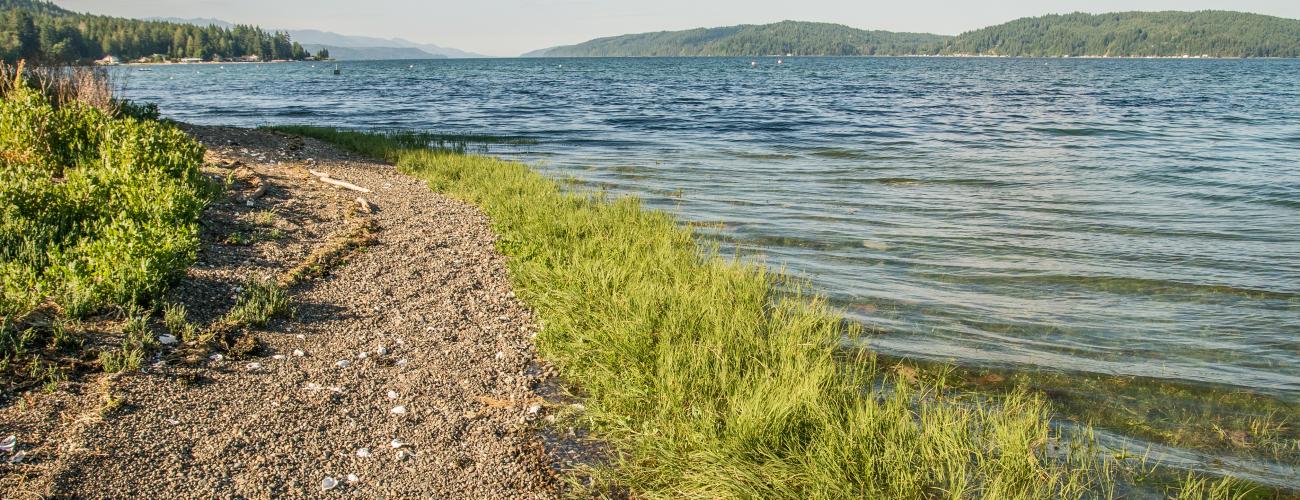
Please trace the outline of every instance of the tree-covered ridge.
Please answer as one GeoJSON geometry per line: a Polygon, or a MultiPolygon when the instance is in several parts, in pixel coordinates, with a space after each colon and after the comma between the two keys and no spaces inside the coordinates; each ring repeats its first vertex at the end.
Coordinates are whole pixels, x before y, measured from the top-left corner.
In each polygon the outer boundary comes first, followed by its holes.
{"type": "Polygon", "coordinates": [[[898,55],[918,53],[927,47],[935,47],[947,38],[939,35],[862,30],[836,24],[788,21],[764,25],[744,25],[716,28],[703,28],[681,31],[646,33],[602,38],[576,45],[552,48],[527,54],[531,56],[566,57],[669,56],[734,56],[787,54],[802,55],[898,55]]]}
{"type": "Polygon", "coordinates": [[[1022,56],[1158,56],[1207,55],[1217,57],[1300,57],[1300,20],[1229,11],[1209,11],[1191,12],[1167,11],[1163,12],[1131,12],[1100,14],[1077,13],[1026,18],[962,34],[944,44],[939,53],[1022,56]]]}
{"type": "Polygon", "coordinates": [[[9,60],[25,59],[42,62],[60,63],[98,59],[111,55],[124,59],[155,58],[171,59],[192,58],[211,60],[256,56],[262,60],[307,58],[311,55],[285,32],[268,32],[254,26],[239,26],[229,29],[212,26],[204,27],[166,22],[148,21],[75,13],[41,0],[0,0],[0,59],[9,60]]]}

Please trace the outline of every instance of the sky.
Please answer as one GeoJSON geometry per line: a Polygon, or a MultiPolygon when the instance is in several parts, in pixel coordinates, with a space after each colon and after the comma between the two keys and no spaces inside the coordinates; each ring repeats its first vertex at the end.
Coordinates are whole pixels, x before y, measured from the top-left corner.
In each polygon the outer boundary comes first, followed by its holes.
{"type": "Polygon", "coordinates": [[[1062,1],[998,0],[975,2],[964,0],[931,0],[907,2],[868,0],[556,0],[210,0],[54,0],[57,5],[76,11],[136,18],[152,17],[211,18],[278,29],[318,29],[346,34],[406,39],[495,56],[513,56],[536,49],[582,42],[592,38],[640,32],[776,22],[786,20],[834,22],[858,28],[955,34],[1023,17],[1051,13],[1144,10],[1195,10],[1212,9],[1244,11],[1300,19],[1300,0],[1066,0],[1062,1]]]}

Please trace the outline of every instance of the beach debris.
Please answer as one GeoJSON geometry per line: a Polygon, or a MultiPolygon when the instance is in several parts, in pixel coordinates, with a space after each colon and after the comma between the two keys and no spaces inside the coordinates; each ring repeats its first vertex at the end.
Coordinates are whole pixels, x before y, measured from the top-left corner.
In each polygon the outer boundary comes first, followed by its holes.
{"type": "Polygon", "coordinates": [[[340,368],[346,368],[350,366],[351,362],[350,360],[340,360],[336,362],[336,366],[340,368]]]}
{"type": "Polygon", "coordinates": [[[356,451],[356,456],[362,458],[367,458],[373,456],[368,448],[361,448],[356,451]]]}
{"type": "Polygon", "coordinates": [[[399,450],[396,454],[396,456],[397,460],[402,461],[406,460],[410,455],[411,454],[404,450],[399,450]]]}
{"type": "Polygon", "coordinates": [[[272,356],[272,359],[277,360],[282,360],[286,358],[285,356],[280,354],[277,354],[272,356]]]}
{"type": "Polygon", "coordinates": [[[362,197],[358,197],[356,200],[359,206],[359,210],[363,213],[367,213],[368,214],[373,212],[373,207],[366,199],[362,197]]]}
{"type": "Polygon", "coordinates": [[[406,443],[398,439],[395,438],[390,441],[390,447],[395,449],[399,449],[406,445],[406,443]]]}
{"type": "Polygon", "coordinates": [[[168,346],[175,345],[178,341],[177,337],[173,335],[169,334],[160,335],[157,339],[163,345],[168,346]]]}
{"type": "Polygon", "coordinates": [[[364,351],[357,353],[357,358],[360,359],[365,359],[368,357],[369,353],[365,351],[364,351]]]}
{"type": "Polygon", "coordinates": [[[220,354],[214,354],[208,357],[211,361],[218,362],[222,361],[224,358],[224,356],[220,354]]]}
{"type": "Polygon", "coordinates": [[[10,435],[0,441],[0,450],[7,453],[11,452],[15,449],[17,444],[17,440],[16,435],[10,435]]]}
{"type": "Polygon", "coordinates": [[[9,464],[18,464],[24,461],[27,454],[27,451],[19,451],[11,456],[8,461],[9,464]]]}
{"type": "Polygon", "coordinates": [[[541,411],[542,407],[540,404],[533,404],[535,405],[531,405],[528,409],[528,413],[531,415],[535,415],[537,414],[541,411]]]}
{"type": "Polygon", "coordinates": [[[329,389],[333,392],[339,394],[343,394],[345,391],[345,389],[339,386],[331,386],[329,389]]]}
{"type": "Polygon", "coordinates": [[[495,359],[500,360],[504,359],[507,355],[502,351],[498,351],[495,355],[495,359]]]}
{"type": "Polygon", "coordinates": [[[370,193],[371,190],[348,182],[332,178],[329,173],[307,169],[309,173],[317,177],[319,181],[342,188],[364,193],[370,193]]]}
{"type": "Polygon", "coordinates": [[[321,384],[314,382],[307,382],[304,387],[305,389],[314,392],[322,390],[324,388],[321,384]]]}
{"type": "Polygon", "coordinates": [[[388,391],[387,392],[387,398],[395,400],[399,398],[399,394],[396,391],[390,390],[388,391]]]}
{"type": "Polygon", "coordinates": [[[403,359],[399,359],[396,363],[397,366],[403,366],[407,365],[408,361],[404,358],[403,359]]]}
{"type": "Polygon", "coordinates": [[[247,364],[247,368],[248,370],[253,371],[259,370],[262,368],[262,364],[255,362],[247,364]]]}
{"type": "Polygon", "coordinates": [[[179,425],[179,420],[169,418],[165,420],[169,425],[179,425]]]}
{"type": "Polygon", "coordinates": [[[351,484],[351,483],[355,483],[359,481],[359,477],[355,474],[348,474],[347,477],[347,482],[351,484]]]}
{"type": "Polygon", "coordinates": [[[386,347],[381,345],[375,351],[377,355],[384,356],[388,354],[388,350],[386,347]]]}
{"type": "Polygon", "coordinates": [[[390,413],[397,415],[404,415],[408,412],[405,406],[397,406],[390,409],[390,413]]]}
{"type": "Polygon", "coordinates": [[[299,340],[305,340],[306,338],[304,334],[298,334],[294,336],[296,337],[295,338],[299,340]]]}
{"type": "Polygon", "coordinates": [[[339,483],[335,478],[328,476],[323,479],[321,483],[321,487],[322,491],[328,491],[336,487],[339,483]]]}
{"type": "Polygon", "coordinates": [[[301,349],[297,349],[293,351],[293,355],[296,357],[304,357],[306,353],[302,350],[301,349]]]}

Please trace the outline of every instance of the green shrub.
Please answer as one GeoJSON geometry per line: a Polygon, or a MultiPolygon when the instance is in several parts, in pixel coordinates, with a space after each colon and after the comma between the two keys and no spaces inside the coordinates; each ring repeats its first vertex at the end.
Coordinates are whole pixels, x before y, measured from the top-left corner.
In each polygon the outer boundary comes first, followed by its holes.
{"type": "Polygon", "coordinates": [[[154,297],[193,261],[198,245],[197,219],[206,201],[204,181],[197,170],[203,159],[203,147],[175,127],[152,121],[113,117],[95,107],[72,99],[55,106],[47,96],[20,83],[0,98],[0,283],[0,316],[18,317],[46,300],[53,300],[75,318],[114,305],[140,304],[154,297]]]}

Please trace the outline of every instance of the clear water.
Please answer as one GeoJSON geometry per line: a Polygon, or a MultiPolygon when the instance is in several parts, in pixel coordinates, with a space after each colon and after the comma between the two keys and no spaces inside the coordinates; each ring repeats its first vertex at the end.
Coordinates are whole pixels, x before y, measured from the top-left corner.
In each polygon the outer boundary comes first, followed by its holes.
{"type": "Polygon", "coordinates": [[[116,70],[129,98],[158,102],[167,117],[206,125],[315,124],[368,129],[405,129],[521,135],[539,140],[537,145],[492,150],[612,192],[639,194],[655,207],[676,212],[731,248],[808,278],[853,316],[883,333],[867,340],[885,353],[962,363],[1150,377],[1199,384],[1224,384],[1300,402],[1300,61],[1051,60],[796,58],[779,65],[769,59],[689,59],[479,60],[342,63],[340,77],[324,64],[157,66],[116,70]]]}

